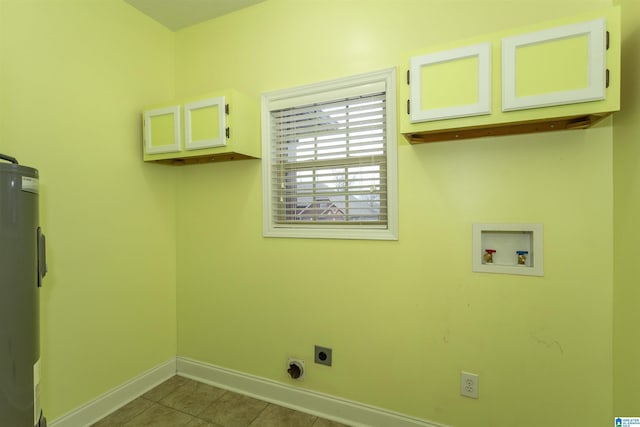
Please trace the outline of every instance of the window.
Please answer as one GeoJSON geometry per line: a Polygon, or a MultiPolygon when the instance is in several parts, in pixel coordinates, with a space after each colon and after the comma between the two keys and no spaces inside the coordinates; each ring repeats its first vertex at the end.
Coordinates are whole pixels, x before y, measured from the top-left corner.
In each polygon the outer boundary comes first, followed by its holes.
{"type": "Polygon", "coordinates": [[[397,212],[395,74],[393,69],[348,78],[265,94],[262,101],[263,151],[263,207],[264,235],[271,237],[307,237],[397,240],[397,212]]]}

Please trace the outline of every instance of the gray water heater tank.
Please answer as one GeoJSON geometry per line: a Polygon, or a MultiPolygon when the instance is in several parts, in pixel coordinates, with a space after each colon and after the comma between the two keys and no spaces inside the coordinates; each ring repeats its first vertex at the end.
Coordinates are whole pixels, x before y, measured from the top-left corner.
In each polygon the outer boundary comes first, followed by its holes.
{"type": "Polygon", "coordinates": [[[40,358],[39,335],[39,288],[46,273],[45,240],[39,226],[38,196],[39,186],[38,170],[20,165],[13,157],[0,154],[0,427],[47,427],[40,405],[40,358]]]}

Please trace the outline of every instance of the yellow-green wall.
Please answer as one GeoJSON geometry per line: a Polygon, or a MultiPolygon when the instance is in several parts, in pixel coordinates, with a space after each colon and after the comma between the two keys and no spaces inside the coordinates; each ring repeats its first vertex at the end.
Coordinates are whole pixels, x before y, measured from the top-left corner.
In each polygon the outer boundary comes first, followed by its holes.
{"type": "Polygon", "coordinates": [[[47,236],[49,273],[41,293],[41,317],[43,406],[50,421],[91,400],[175,355],[175,178],[172,172],[141,163],[140,111],[143,105],[172,98],[174,85],[174,35],[120,0],[0,0],[0,151],[17,157],[21,163],[38,168],[41,174],[41,223],[47,236]]]}
{"type": "Polygon", "coordinates": [[[640,216],[640,121],[640,85],[637,80],[640,75],[640,2],[633,0],[618,0],[623,9],[623,49],[621,111],[614,118],[614,129],[615,239],[614,340],[614,412],[620,416],[637,416],[640,412],[640,391],[637,386],[640,379],[640,345],[638,341],[638,325],[640,325],[640,311],[638,307],[640,292],[637,260],[640,253],[640,226],[637,221],[640,216]]]}
{"type": "Polygon", "coordinates": [[[305,382],[292,384],[454,426],[610,425],[613,415],[637,415],[639,396],[633,385],[640,379],[633,302],[638,300],[633,271],[639,227],[633,222],[639,211],[638,124],[637,46],[640,11],[637,0],[615,0],[624,7],[623,112],[589,130],[411,146],[399,140],[400,241],[394,242],[285,239],[261,238],[261,161],[245,161],[174,168],[142,163],[139,113],[142,106],[231,87],[257,97],[261,92],[395,66],[403,52],[608,6],[612,0],[447,1],[443,0],[273,0],[173,34],[120,0],[0,0],[0,150],[41,171],[41,221],[48,238],[50,271],[42,293],[43,404],[52,420],[177,354],[286,383],[286,356],[305,358],[308,372],[305,382]],[[471,224],[475,222],[543,222],[545,227],[545,276],[541,278],[471,273],[471,224]],[[461,369],[480,374],[480,400],[472,400],[457,395],[461,369]],[[312,364],[313,343],[334,348],[334,367],[328,368],[312,364]]]}
{"type": "MultiPolygon", "coordinates": [[[[292,384],[454,426],[608,425],[613,417],[613,134],[611,118],[589,130],[411,146],[402,140],[398,149],[400,240],[396,242],[286,239],[266,239],[261,236],[261,169],[259,161],[202,165],[180,169],[177,184],[177,306],[179,355],[287,383],[286,356],[302,357],[308,362],[305,382],[292,384]],[[541,278],[471,273],[471,225],[475,222],[544,222],[545,276],[541,278]],[[459,397],[459,372],[463,369],[480,374],[480,400],[459,397]],[[334,367],[328,368],[312,364],[314,343],[334,349],[334,367]]],[[[186,96],[230,86],[257,96],[262,92],[394,66],[401,52],[611,5],[611,1],[463,1],[270,0],[247,9],[176,33],[176,94],[186,96]]]]}

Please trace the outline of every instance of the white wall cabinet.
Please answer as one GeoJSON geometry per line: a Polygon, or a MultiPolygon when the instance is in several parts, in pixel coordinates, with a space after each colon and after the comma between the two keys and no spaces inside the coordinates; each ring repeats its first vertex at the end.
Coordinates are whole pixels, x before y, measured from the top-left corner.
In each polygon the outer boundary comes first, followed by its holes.
{"type": "Polygon", "coordinates": [[[261,149],[259,127],[259,101],[233,90],[226,90],[168,104],[149,107],[143,111],[143,155],[144,161],[176,165],[256,158],[260,158],[261,149]]]}
{"type": "Polygon", "coordinates": [[[407,99],[407,113],[400,116],[400,130],[411,143],[419,143],[568,129],[585,129],[620,108],[620,58],[621,54],[620,7],[615,7],[551,22],[479,37],[420,54],[406,53],[409,70],[407,85],[400,85],[399,94],[407,99]]]}

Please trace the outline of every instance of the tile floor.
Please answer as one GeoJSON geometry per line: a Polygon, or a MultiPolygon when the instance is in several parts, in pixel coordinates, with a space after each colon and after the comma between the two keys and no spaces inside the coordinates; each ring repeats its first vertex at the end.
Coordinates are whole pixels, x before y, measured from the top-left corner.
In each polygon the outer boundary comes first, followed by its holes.
{"type": "Polygon", "coordinates": [[[136,427],[140,426],[169,427],[185,426],[190,427],[346,427],[345,425],[255,399],[179,376],[174,376],[93,425],[91,427],[136,427]]]}

